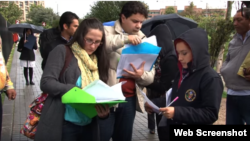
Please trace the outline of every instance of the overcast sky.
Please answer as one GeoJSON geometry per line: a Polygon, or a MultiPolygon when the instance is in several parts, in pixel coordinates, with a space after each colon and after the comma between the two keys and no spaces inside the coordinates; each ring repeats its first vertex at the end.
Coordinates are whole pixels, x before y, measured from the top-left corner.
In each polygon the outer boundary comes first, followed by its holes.
{"type": "MultiPolygon", "coordinates": [[[[199,8],[207,9],[206,8],[206,4],[208,7],[209,8],[226,8],[227,6],[227,2],[226,0],[144,0],[144,2],[148,4],[150,10],[152,9],[157,10],[165,7],[166,6],[177,6],[178,10],[184,10],[184,6],[187,5],[189,5],[190,2],[193,1],[195,5],[199,8]]],[[[58,10],[59,15],[67,11],[70,11],[75,13],[81,18],[83,18],[86,14],[86,13],[90,12],[90,7],[92,4],[98,0],[59,0],[45,0],[45,7],[49,7],[53,9],[55,13],[58,10]]],[[[234,2],[232,12],[232,16],[234,15],[238,6],[234,2]]]]}

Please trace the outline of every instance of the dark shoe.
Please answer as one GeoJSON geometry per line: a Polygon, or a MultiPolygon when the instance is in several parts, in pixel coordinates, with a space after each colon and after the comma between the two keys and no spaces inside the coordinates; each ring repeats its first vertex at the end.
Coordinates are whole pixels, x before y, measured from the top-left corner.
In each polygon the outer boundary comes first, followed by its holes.
{"type": "Polygon", "coordinates": [[[29,82],[26,82],[26,85],[29,85],[29,82]]]}
{"type": "Polygon", "coordinates": [[[34,82],[30,82],[30,85],[35,85],[35,83],[34,82]]]}
{"type": "Polygon", "coordinates": [[[155,130],[150,130],[150,134],[155,134],[155,130]]]}

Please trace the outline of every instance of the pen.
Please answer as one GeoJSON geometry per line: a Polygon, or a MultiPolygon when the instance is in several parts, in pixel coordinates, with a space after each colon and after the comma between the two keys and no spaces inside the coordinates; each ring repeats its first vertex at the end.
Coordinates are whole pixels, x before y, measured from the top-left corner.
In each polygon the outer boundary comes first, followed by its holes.
{"type": "MultiPolygon", "coordinates": [[[[168,104],[167,108],[168,107],[179,98],[178,96],[169,104],[168,104]]],[[[163,113],[161,112],[158,114],[161,115],[163,113]]]]}

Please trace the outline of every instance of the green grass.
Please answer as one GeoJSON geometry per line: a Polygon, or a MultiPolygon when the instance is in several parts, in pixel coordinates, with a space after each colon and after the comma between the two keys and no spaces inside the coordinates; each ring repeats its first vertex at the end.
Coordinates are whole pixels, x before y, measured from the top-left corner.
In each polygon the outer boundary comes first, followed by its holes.
{"type": "Polygon", "coordinates": [[[223,93],[222,98],[226,98],[227,96],[227,92],[223,91],[223,93]]]}
{"type": "MultiPolygon", "coordinates": [[[[7,65],[7,69],[10,74],[10,72],[12,64],[12,62],[13,58],[16,45],[15,42],[12,47],[11,53],[10,53],[8,61],[6,67],[7,65]]],[[[7,94],[3,93],[1,96],[2,100],[2,105],[4,100],[5,99],[5,95],[7,94]]]]}

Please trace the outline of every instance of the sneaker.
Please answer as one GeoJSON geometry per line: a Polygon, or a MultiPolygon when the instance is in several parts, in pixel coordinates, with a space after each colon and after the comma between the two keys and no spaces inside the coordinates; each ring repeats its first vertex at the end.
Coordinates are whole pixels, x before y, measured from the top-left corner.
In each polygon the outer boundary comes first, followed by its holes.
{"type": "Polygon", "coordinates": [[[26,82],[26,85],[29,85],[29,82],[26,82]]]}
{"type": "Polygon", "coordinates": [[[35,83],[34,82],[30,82],[30,85],[35,85],[35,83]]]}

